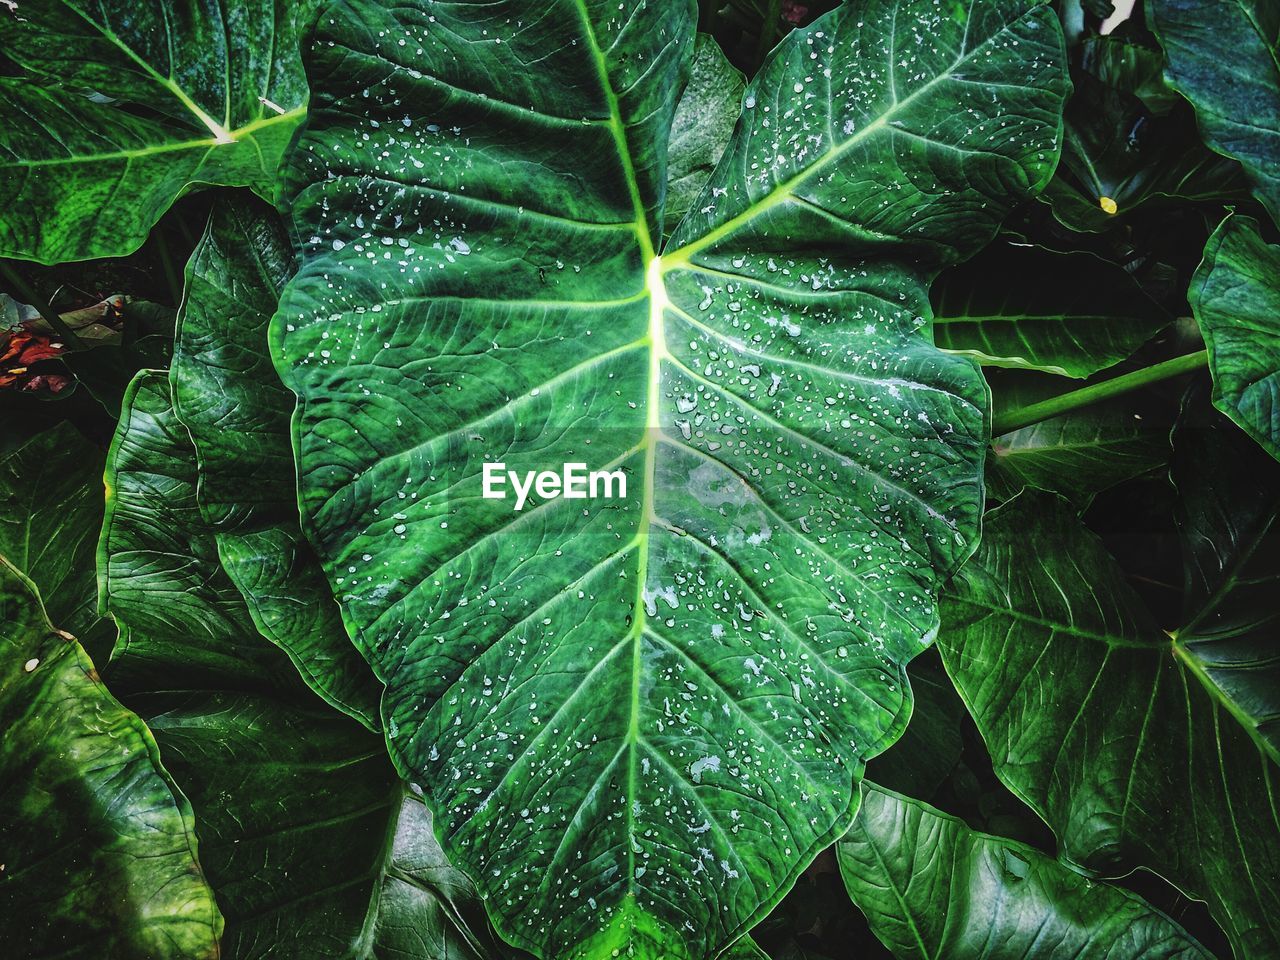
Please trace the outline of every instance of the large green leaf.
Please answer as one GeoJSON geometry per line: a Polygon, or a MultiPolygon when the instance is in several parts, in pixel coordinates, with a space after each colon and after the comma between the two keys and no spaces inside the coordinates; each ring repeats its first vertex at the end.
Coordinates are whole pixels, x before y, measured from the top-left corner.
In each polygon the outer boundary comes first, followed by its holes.
{"type": "Polygon", "coordinates": [[[94,649],[103,642],[109,650],[111,627],[97,616],[94,567],[96,539],[103,517],[102,479],[104,452],[87,440],[70,424],[64,422],[33,437],[17,450],[0,459],[0,553],[32,580],[41,592],[50,618],[94,649]]]}
{"type": "Polygon", "coordinates": [[[1214,404],[1259,442],[1273,456],[1280,460],[1280,247],[1267,244],[1260,235],[1257,222],[1247,217],[1232,215],[1222,223],[1206,245],[1204,259],[1193,278],[1187,295],[1208,349],[1210,370],[1214,379],[1214,404]]]}
{"type": "Polygon", "coordinates": [[[1205,405],[1189,403],[1174,433],[1175,456],[1170,473],[1179,493],[1177,517],[1186,563],[1186,601],[1182,625],[1175,634],[1174,651],[1185,664],[1217,692],[1219,700],[1273,760],[1280,764],[1280,609],[1277,599],[1280,583],[1280,468],[1205,405]]]}
{"type": "Polygon", "coordinates": [[[1241,162],[1256,194],[1276,221],[1280,223],[1280,7],[1271,0],[1148,0],[1148,18],[1165,51],[1167,79],[1194,105],[1201,133],[1214,149],[1241,162]]]}
{"type": "MultiPolygon", "coordinates": [[[[1116,874],[1144,865],[1208,904],[1211,913],[1228,934],[1238,959],[1274,957],[1280,949],[1280,839],[1277,829],[1276,766],[1233,718],[1223,690],[1206,675],[1206,668],[1225,667],[1232,654],[1241,669],[1251,665],[1229,637],[1194,645],[1165,635],[1142,606],[1115,561],[1061,500],[1025,493],[988,515],[980,554],[963,569],[945,603],[939,644],[947,669],[980,728],[1002,780],[1044,818],[1058,836],[1063,856],[1090,870],[1116,874]]],[[[1252,656],[1264,666],[1274,655],[1274,638],[1257,637],[1252,656]]]]}
{"type": "Polygon", "coordinates": [[[104,541],[104,598],[130,639],[118,665],[130,668],[120,685],[155,732],[164,762],[195,811],[203,863],[227,921],[222,957],[364,960],[374,958],[492,960],[501,954],[487,936],[473,886],[444,862],[421,803],[408,794],[386,758],[381,738],[346,717],[322,707],[274,646],[255,632],[242,598],[218,568],[213,537],[195,504],[196,450],[169,408],[168,382],[162,373],[142,373],[129,391],[108,468],[114,492],[104,541]],[[202,575],[199,581],[177,578],[175,568],[202,575]],[[463,915],[480,918],[474,934],[463,915]]]}
{"type": "Polygon", "coordinates": [[[50,626],[33,583],[0,556],[0,748],[0,857],[0,930],[6,958],[57,958],[147,957],[156,960],[196,960],[217,958],[222,921],[197,863],[191,808],[176,794],[159,763],[155,741],[141,720],[115,700],[99,679],[89,658],[73,637],[50,626]]]}
{"type": "Polygon", "coordinates": [[[211,183],[251,187],[265,197],[274,197],[276,168],[293,131],[304,114],[307,94],[298,55],[298,36],[315,7],[311,0],[38,0],[0,8],[0,55],[27,69],[26,77],[0,79],[0,255],[49,263],[127,254],[137,248],[173,201],[191,186],[211,183]]]}
{"type": "Polygon", "coordinates": [[[761,918],[814,855],[848,827],[864,762],[898,737],[910,709],[904,666],[935,634],[935,586],[971,552],[980,515],[985,390],[975,366],[928,343],[927,280],[989,239],[1007,208],[1042,185],[1055,162],[1064,84],[1060,33],[1052,10],[1020,0],[980,0],[968,8],[880,0],[843,7],[782,41],[746,92],[736,132],[705,190],[658,257],[668,126],[693,47],[693,4],[542,1],[483,6],[354,1],[322,16],[310,64],[314,112],[294,156],[292,212],[304,259],[273,324],[283,377],[301,398],[296,423],[304,527],[320,552],[359,644],[387,687],[382,714],[396,765],[424,785],[448,854],[479,881],[504,937],[548,957],[710,957],[761,918]],[[524,509],[480,495],[483,462],[526,472],[577,461],[626,473],[626,496],[590,500],[538,497],[524,509]]]}
{"type": "Polygon", "coordinates": [[[379,686],[349,639],[323,572],[300,533],[289,425],[294,401],[277,377],[266,350],[267,325],[276,308],[279,291],[292,273],[292,257],[272,209],[243,197],[218,205],[188,267],[186,296],[179,322],[170,382],[175,412],[190,434],[198,455],[198,499],[203,518],[211,527],[222,566],[243,597],[258,629],[286,652],[308,684],[326,700],[370,726],[376,725],[379,686]]]}
{"type": "Polygon", "coordinates": [[[1111,960],[1211,960],[1212,956],[1173,921],[1124,888],[1096,883],[1025,844],[973,831],[962,821],[914,800],[866,783],[862,808],[853,826],[836,848],[842,874],[852,899],[866,915],[874,933],[900,960],[1111,960]]]}
{"type": "Polygon", "coordinates": [[[985,365],[1032,369],[1080,379],[1122,361],[1171,320],[1122,268],[1087,253],[1061,254],[1038,247],[995,243],[973,259],[944,273],[933,287],[934,337],[938,347],[973,356],[985,365]]]}

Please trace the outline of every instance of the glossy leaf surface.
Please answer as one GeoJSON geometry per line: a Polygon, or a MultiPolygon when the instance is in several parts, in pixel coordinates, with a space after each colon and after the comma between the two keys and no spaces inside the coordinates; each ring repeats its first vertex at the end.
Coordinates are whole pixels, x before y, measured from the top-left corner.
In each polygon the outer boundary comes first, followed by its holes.
{"type": "Polygon", "coordinates": [[[0,914],[5,926],[5,956],[26,960],[54,956],[88,960],[106,957],[147,957],[159,960],[214,960],[223,922],[199,867],[190,806],[173,789],[159,762],[156,744],[144,723],[109,694],[77,640],[50,625],[33,584],[0,556],[0,726],[5,731],[0,746],[0,843],[4,865],[0,877],[0,914]]]}
{"type": "Polygon", "coordinates": [[[880,1],[844,7],[783,40],[746,92],[739,127],[706,188],[659,257],[667,135],[694,41],[692,3],[605,4],[541,0],[484,7],[350,2],[322,16],[311,63],[312,119],[293,162],[291,206],[304,260],[274,326],[282,376],[302,399],[296,425],[304,527],[322,555],[357,641],[387,687],[382,716],[397,767],[424,783],[449,855],[478,879],[504,936],[547,957],[712,956],[751,926],[851,819],[862,764],[900,734],[909,702],[903,666],[934,635],[936,584],[969,554],[978,529],[985,390],[974,366],[928,344],[927,279],[990,239],[1003,213],[1046,181],[1056,156],[1064,82],[1057,18],[1044,5],[998,0],[953,7],[880,1]],[[480,495],[483,463],[525,472],[580,462],[625,473],[626,496],[577,502],[544,494],[524,506],[480,495]]]}
{"type": "Polygon", "coordinates": [[[1256,194],[1276,221],[1280,222],[1280,6],[1268,0],[1150,0],[1147,16],[1165,51],[1168,80],[1194,105],[1200,130],[1211,147],[1241,162],[1256,194]]]}
{"type": "Polygon", "coordinates": [[[292,257],[272,209],[247,197],[219,204],[187,268],[187,291],[179,322],[170,382],[176,415],[190,434],[198,456],[198,504],[214,538],[222,567],[240,592],[258,629],[286,652],[307,683],[326,700],[369,725],[375,725],[380,687],[349,639],[319,563],[300,533],[289,424],[295,400],[279,381],[267,352],[267,325],[277,306],[279,292],[293,271],[292,257]]]}
{"type": "Polygon", "coordinates": [[[1064,857],[1090,870],[1115,875],[1145,865],[1191,895],[1205,899],[1240,959],[1273,957],[1279,944],[1280,838],[1276,831],[1275,764],[1230,715],[1217,684],[1203,682],[1201,665],[1214,648],[1197,652],[1161,632],[1100,542],[1061,500],[1025,493],[988,515],[981,552],[963,570],[944,602],[944,627],[938,640],[947,669],[981,730],[1001,779],[1055,829],[1064,857]]]}
{"type": "Polygon", "coordinates": [[[41,0],[7,5],[0,12],[0,54],[27,70],[24,77],[0,80],[0,256],[52,263],[126,254],[138,248],[166,209],[186,190],[200,183],[251,187],[265,197],[274,197],[277,165],[305,110],[307,92],[299,61],[298,37],[315,8],[311,0],[41,0]]]}
{"type": "Polygon", "coordinates": [[[942,348],[972,356],[985,365],[1037,370],[1077,378],[1086,377],[1125,359],[1169,322],[1169,318],[1120,267],[1086,253],[1061,254],[1037,247],[995,243],[973,259],[944,273],[932,289],[935,343],[942,348]]]}
{"type": "Polygon", "coordinates": [[[1256,221],[1244,216],[1229,216],[1207,243],[1204,259],[1193,278],[1188,297],[1208,349],[1214,385],[1214,404],[1275,457],[1280,460],[1280,284],[1280,247],[1264,242],[1256,221]]]}
{"type": "Polygon", "coordinates": [[[1173,921],[1125,889],[1091,881],[1026,844],[973,831],[966,824],[923,803],[867,784],[861,811],[850,831],[836,847],[842,876],[855,904],[865,913],[876,936],[901,960],[1142,960],[1209,960],[1212,956],[1173,921]]]}

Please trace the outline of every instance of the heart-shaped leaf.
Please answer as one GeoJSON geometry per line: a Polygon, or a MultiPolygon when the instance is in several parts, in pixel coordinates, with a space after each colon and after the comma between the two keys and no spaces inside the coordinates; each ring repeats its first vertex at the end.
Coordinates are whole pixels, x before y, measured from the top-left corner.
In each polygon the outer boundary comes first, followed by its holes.
{"type": "Polygon", "coordinates": [[[0,556],[0,725],[4,732],[0,755],[0,851],[0,917],[4,918],[5,956],[26,960],[55,956],[87,960],[105,957],[147,957],[159,960],[214,960],[223,923],[197,861],[191,809],[160,766],[156,744],[144,723],[109,694],[78,642],[49,624],[33,583],[0,556]]]}
{"type": "Polygon", "coordinates": [[[1214,670],[1262,670],[1265,678],[1274,673],[1273,638],[1255,635],[1252,644],[1230,635],[1172,639],[1159,629],[1097,537],[1084,528],[1068,505],[1052,497],[1024,493],[988,515],[980,553],[965,567],[946,598],[939,644],[947,669],[984,736],[1000,778],[1045,819],[1058,836],[1064,857],[1090,870],[1116,875],[1144,865],[1191,895],[1205,899],[1240,959],[1275,957],[1280,940],[1280,836],[1276,832],[1275,764],[1231,715],[1235,708],[1266,707],[1264,716],[1274,716],[1274,682],[1266,700],[1232,704],[1232,687],[1219,685],[1214,670]]]}
{"type": "Polygon", "coordinates": [[[973,365],[928,343],[927,280],[989,239],[1006,210],[1045,183],[1056,155],[1064,89],[1062,40],[1052,10],[1023,0],[979,0],[968,7],[882,0],[847,5],[785,38],[747,89],[735,134],[700,198],[661,249],[667,134],[693,46],[693,3],[603,4],[546,0],[483,6],[352,1],[322,15],[310,59],[312,117],[292,161],[290,204],[304,259],[273,325],[283,377],[300,397],[296,434],[303,519],[365,654],[386,686],[383,721],[397,767],[424,784],[448,854],[478,880],[504,937],[548,957],[712,957],[766,913],[814,855],[848,827],[864,762],[899,736],[910,708],[904,665],[934,636],[936,585],[971,552],[980,519],[985,387],[973,365]],[[529,503],[483,496],[485,463],[511,471],[619,471],[626,491],[575,501],[544,485],[529,503]]]}
{"type": "Polygon", "coordinates": [[[1025,844],[973,831],[966,824],[927,805],[867,783],[858,819],[836,848],[842,874],[852,899],[867,917],[874,934],[901,960],[1113,960],[1211,960],[1212,956],[1172,920],[1125,889],[1093,881],[1025,844]]]}
{"type": "Polygon", "coordinates": [[[312,15],[315,3],[280,0],[96,0],[26,1],[0,6],[0,54],[27,70],[26,76],[0,80],[0,256],[50,263],[122,255],[137,249],[168,207],[191,186],[209,183],[251,187],[266,198],[274,197],[278,161],[305,112],[307,93],[298,55],[298,36],[312,15]]]}

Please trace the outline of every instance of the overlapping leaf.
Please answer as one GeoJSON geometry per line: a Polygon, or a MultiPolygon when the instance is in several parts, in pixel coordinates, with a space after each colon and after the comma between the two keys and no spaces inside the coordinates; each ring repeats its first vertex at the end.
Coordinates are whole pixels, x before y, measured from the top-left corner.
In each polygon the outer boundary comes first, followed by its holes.
{"type": "Polygon", "coordinates": [[[196,809],[201,858],[227,919],[224,958],[285,957],[301,960],[498,960],[507,955],[491,938],[472,883],[447,863],[433,835],[431,820],[419,796],[407,790],[391,770],[380,740],[335,711],[288,704],[278,697],[212,692],[142,700],[165,763],[196,809]]]}
{"type": "Polygon", "coordinates": [[[77,640],[51,626],[32,583],[0,556],[0,724],[4,732],[0,747],[0,847],[0,915],[5,921],[5,955],[23,960],[54,956],[90,960],[105,957],[147,957],[159,960],[214,960],[223,923],[197,862],[191,809],[160,766],[156,745],[146,726],[107,691],[77,640]]]}
{"type": "MultiPolygon", "coordinates": [[[[1154,870],[1191,895],[1205,899],[1240,960],[1272,957],[1280,947],[1280,834],[1276,832],[1275,765],[1231,713],[1259,705],[1256,701],[1232,702],[1248,686],[1223,683],[1214,672],[1274,670],[1274,640],[1265,629],[1253,634],[1170,638],[1160,631],[1100,542],[1060,500],[1025,493],[988,515],[981,552],[962,572],[946,601],[939,643],[948,670],[982,732],[1002,780],[1040,814],[1058,835],[1064,857],[1091,870],[1118,875],[1140,865],[1154,870]]],[[[1231,541],[1214,538],[1225,551],[1231,541]]]]}
{"type": "Polygon", "coordinates": [[[1125,90],[1138,98],[1153,116],[1167,116],[1182,99],[1166,82],[1163,71],[1164,63],[1163,53],[1159,47],[1140,44],[1115,34],[1103,35],[1085,36],[1080,45],[1080,62],[1083,69],[1110,86],[1125,90]]]}
{"type": "Polygon", "coordinates": [[[294,400],[278,379],[267,352],[266,329],[277,304],[279,291],[292,273],[292,258],[273,211],[245,197],[218,206],[187,268],[187,290],[179,321],[170,384],[176,414],[188,431],[198,455],[198,500],[202,515],[212,531],[222,567],[239,590],[258,629],[286,652],[308,684],[328,701],[371,727],[377,724],[378,684],[350,641],[318,561],[300,534],[289,426],[294,400]]]}
{"type": "Polygon", "coordinates": [[[408,792],[387,761],[380,737],[322,705],[301,682],[282,653],[256,632],[242,598],[219,568],[213,536],[196,505],[196,452],[170,407],[168,381],[162,372],[143,372],[130,388],[108,467],[112,493],[102,545],[105,602],[129,638],[112,669],[129,700],[154,729],[164,763],[194,807],[202,861],[227,921],[222,956],[229,959],[265,956],[359,960],[394,956],[408,960],[490,960],[502,954],[487,935],[471,884],[445,864],[421,803],[408,792]]]}
{"type": "Polygon", "coordinates": [[[706,34],[698,34],[688,82],[678,101],[672,121],[668,158],[668,181],[664,212],[668,229],[678,223],[702,192],[729,140],[741,111],[741,104],[746,85],[745,78],[727,59],[716,41],[706,34]]]}
{"type": "Polygon", "coordinates": [[[306,91],[299,60],[298,36],[312,15],[314,3],[277,0],[26,0],[0,8],[0,54],[26,69],[26,76],[0,80],[0,255],[49,263],[125,254],[137,248],[173,201],[192,185],[212,183],[251,187],[265,197],[274,197],[276,168],[295,127],[305,113],[306,91]]]}
{"type": "Polygon", "coordinates": [[[1168,461],[1168,445],[1166,433],[1140,419],[1122,402],[1075,411],[994,438],[987,476],[989,494],[1005,500],[1027,487],[1058,493],[1076,502],[1087,502],[1093,495],[1131,478],[1153,471],[1168,461]]]}
{"type": "MultiPolygon", "coordinates": [[[[987,495],[1003,502],[1027,487],[1057,493],[1081,506],[1097,494],[1122,482],[1153,471],[1168,463],[1171,417],[1158,405],[1127,395],[1075,409],[994,437],[986,470],[987,495]]],[[[1057,382],[1011,370],[991,379],[993,394],[993,420],[1019,416],[1022,410],[1063,392],[1057,382]]]]}
{"type": "Polygon", "coordinates": [[[310,67],[314,112],[293,163],[292,211],[305,258],[275,320],[281,372],[301,400],[296,424],[304,527],[318,548],[361,646],[387,687],[382,717],[397,765],[424,783],[449,853],[478,879],[505,936],[546,956],[711,956],[763,915],[813,855],[847,827],[863,762],[900,734],[909,703],[903,665],[934,635],[934,586],[971,552],[980,513],[985,390],[973,366],[928,344],[927,279],[987,241],[1007,207],[1042,186],[1056,157],[1064,83],[1057,18],[1043,5],[1003,0],[943,8],[929,2],[851,4],[785,39],[747,90],[737,130],[707,187],[659,257],[667,134],[694,40],[692,3],[615,5],[551,0],[480,7],[356,1],[323,15],[310,67]],[[540,496],[516,513],[512,501],[481,497],[481,464],[502,461],[508,470],[553,470],[571,461],[625,473],[625,497],[580,501],[540,496]]]}
{"type": "Polygon", "coordinates": [[[220,565],[215,540],[204,526],[196,496],[197,470],[188,434],[172,411],[166,374],[143,370],[130,385],[106,465],[107,505],[98,548],[99,603],[102,614],[113,614],[120,625],[120,639],[112,656],[113,675],[128,687],[136,675],[145,687],[151,678],[163,675],[173,688],[188,683],[228,689],[270,689],[294,672],[284,655],[259,637],[241,596],[220,565]]]}
{"type": "Polygon", "coordinates": [[[874,759],[868,766],[868,778],[884,788],[927,799],[941,786],[961,760],[963,749],[961,730],[965,713],[965,706],[954,690],[934,649],[911,662],[909,674],[913,696],[913,710],[910,722],[900,739],[888,750],[874,759]]]}
{"type": "Polygon", "coordinates": [[[901,960],[979,960],[1191,960],[1209,960],[1212,956],[1177,924],[1125,889],[1094,882],[1025,844],[975,832],[962,822],[920,802],[867,784],[862,808],[853,827],[836,847],[842,874],[853,900],[866,915],[875,935],[901,960]]]}

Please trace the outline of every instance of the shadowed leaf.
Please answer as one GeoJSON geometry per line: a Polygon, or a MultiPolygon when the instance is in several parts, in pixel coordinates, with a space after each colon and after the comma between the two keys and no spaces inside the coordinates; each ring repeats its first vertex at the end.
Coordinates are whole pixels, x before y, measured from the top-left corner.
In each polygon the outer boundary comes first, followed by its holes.
{"type": "Polygon", "coordinates": [[[0,556],[0,807],[5,811],[0,821],[0,922],[4,930],[5,955],[19,960],[60,957],[72,960],[98,960],[105,957],[145,957],[157,960],[215,960],[223,923],[197,861],[191,809],[160,766],[156,744],[146,726],[107,691],[77,640],[50,625],[32,582],[0,556]]]}
{"type": "Polygon", "coordinates": [[[962,821],[915,800],[866,783],[863,806],[851,830],[836,846],[841,872],[852,899],[865,914],[875,935],[901,960],[1212,960],[1212,956],[1173,921],[1123,888],[1095,882],[1025,844],[973,831],[962,821]]]}

